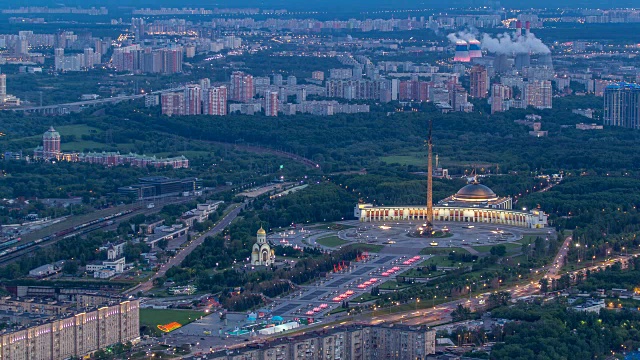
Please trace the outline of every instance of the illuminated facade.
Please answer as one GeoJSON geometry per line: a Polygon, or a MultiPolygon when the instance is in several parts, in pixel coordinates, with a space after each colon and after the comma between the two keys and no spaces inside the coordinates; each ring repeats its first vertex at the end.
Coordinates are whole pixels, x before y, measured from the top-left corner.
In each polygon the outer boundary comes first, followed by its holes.
{"type": "MultiPolygon", "coordinates": [[[[474,181],[461,189],[457,193],[439,202],[433,209],[433,221],[448,222],[485,223],[515,226],[529,228],[543,228],[547,226],[547,214],[540,210],[520,211],[512,209],[512,199],[508,197],[499,197],[489,188],[474,181]]],[[[427,215],[427,207],[415,205],[383,206],[375,206],[371,204],[362,203],[357,205],[354,210],[354,216],[362,222],[395,221],[426,221],[427,215]]]]}
{"type": "Polygon", "coordinates": [[[169,158],[158,158],[155,156],[148,156],[131,153],[127,154],[121,154],[118,152],[90,152],[86,153],[66,152],[61,152],[61,136],[52,126],[48,131],[43,134],[43,145],[37,147],[34,151],[34,159],[39,160],[54,160],[72,162],[82,162],[94,164],[99,164],[107,166],[114,166],[126,164],[136,167],[143,167],[152,166],[156,168],[170,167],[177,168],[189,168],[189,161],[185,156],[180,156],[169,158]]]}
{"type": "Polygon", "coordinates": [[[37,160],[39,158],[48,159],[59,159],[62,155],[60,148],[61,140],[60,134],[51,126],[43,135],[42,142],[43,140],[43,145],[35,149],[34,156],[37,160]]]}
{"type": "Polygon", "coordinates": [[[59,360],[88,355],[98,350],[117,343],[136,342],[139,338],[139,300],[130,300],[116,305],[103,307],[96,310],[57,320],[25,329],[0,335],[0,360],[59,360]]]}
{"type": "Polygon", "coordinates": [[[209,115],[222,116],[227,115],[227,88],[224,86],[220,86],[218,87],[211,87],[207,89],[204,93],[203,102],[203,114],[209,115]]]}
{"type": "Polygon", "coordinates": [[[615,83],[607,86],[604,90],[604,99],[603,122],[604,126],[617,126],[636,129],[640,129],[640,85],[628,83],[615,83]]]}
{"type": "Polygon", "coordinates": [[[266,239],[266,231],[261,227],[257,233],[257,242],[253,246],[251,257],[251,265],[258,266],[270,266],[273,262],[275,255],[273,251],[268,243],[266,239]]]}
{"type": "Polygon", "coordinates": [[[255,93],[255,89],[253,81],[253,76],[239,71],[232,72],[231,79],[229,97],[232,100],[242,102],[248,102],[254,97],[255,93]]]}
{"type": "Polygon", "coordinates": [[[470,72],[470,95],[475,98],[486,98],[488,94],[488,88],[489,80],[488,73],[485,67],[478,65],[472,68],[470,72]]]}
{"type": "Polygon", "coordinates": [[[236,360],[277,360],[281,359],[304,360],[332,360],[336,359],[351,360],[405,360],[426,359],[430,355],[435,354],[436,332],[423,326],[409,326],[395,323],[393,326],[381,325],[361,327],[357,326],[335,327],[326,331],[286,338],[282,338],[266,343],[265,347],[253,348],[246,347],[233,354],[218,353],[213,359],[236,360]]]}

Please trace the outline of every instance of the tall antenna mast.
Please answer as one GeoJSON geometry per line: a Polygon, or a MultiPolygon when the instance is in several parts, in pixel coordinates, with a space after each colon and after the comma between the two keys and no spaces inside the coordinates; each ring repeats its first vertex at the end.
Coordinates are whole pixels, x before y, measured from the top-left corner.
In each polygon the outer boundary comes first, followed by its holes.
{"type": "Polygon", "coordinates": [[[427,206],[426,223],[429,228],[433,227],[432,226],[433,220],[433,207],[432,184],[433,176],[432,153],[433,144],[432,141],[432,121],[430,118],[429,122],[428,141],[428,157],[427,190],[427,206]]]}

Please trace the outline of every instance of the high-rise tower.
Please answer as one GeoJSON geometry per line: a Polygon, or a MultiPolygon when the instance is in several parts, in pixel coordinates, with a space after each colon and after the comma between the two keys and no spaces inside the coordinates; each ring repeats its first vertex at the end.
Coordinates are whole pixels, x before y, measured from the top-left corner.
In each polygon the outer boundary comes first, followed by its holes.
{"type": "Polygon", "coordinates": [[[432,146],[433,148],[432,139],[432,121],[430,118],[429,122],[428,143],[428,159],[427,188],[427,202],[426,225],[429,234],[433,226],[433,207],[432,184],[433,176],[432,153],[432,146]]]}

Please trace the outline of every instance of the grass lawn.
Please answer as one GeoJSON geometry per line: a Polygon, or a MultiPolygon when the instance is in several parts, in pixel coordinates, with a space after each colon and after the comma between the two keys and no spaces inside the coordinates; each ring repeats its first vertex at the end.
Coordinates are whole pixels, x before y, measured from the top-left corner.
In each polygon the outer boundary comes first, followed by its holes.
{"type": "Polygon", "coordinates": [[[524,255],[514,256],[516,257],[509,256],[508,253],[506,257],[505,255],[505,261],[509,263],[514,265],[520,263],[524,263],[527,261],[527,257],[524,255]]]}
{"type": "MultiPolygon", "coordinates": [[[[420,271],[415,268],[414,268],[402,273],[401,276],[404,276],[408,278],[431,278],[443,275],[447,272],[441,271],[432,271],[425,269],[424,271],[420,271]]],[[[452,266],[450,261],[445,265],[439,265],[442,266],[452,266]]]]}
{"type": "Polygon", "coordinates": [[[426,156],[402,155],[394,155],[390,156],[385,156],[380,158],[380,160],[386,163],[391,164],[409,165],[420,166],[426,166],[427,161],[426,156]]]}
{"type": "Polygon", "coordinates": [[[352,244],[345,246],[347,247],[356,249],[372,253],[377,253],[381,251],[384,247],[384,245],[367,244],[363,243],[355,243],[357,244],[352,244]]]}
{"type": "Polygon", "coordinates": [[[521,244],[525,244],[534,243],[536,238],[539,237],[545,238],[548,235],[540,234],[524,234],[522,239],[518,241],[521,244]]]}
{"type": "Polygon", "coordinates": [[[379,298],[379,296],[372,296],[370,292],[367,292],[356,298],[352,301],[352,302],[360,304],[363,303],[370,301],[375,300],[379,298]]]}
{"type": "Polygon", "coordinates": [[[456,266],[456,263],[449,260],[448,256],[434,256],[425,261],[418,265],[422,267],[428,266],[434,264],[437,266],[452,267],[456,266]]]}
{"type": "MultiPolygon", "coordinates": [[[[397,290],[405,288],[411,286],[411,284],[407,284],[399,283],[393,280],[389,280],[379,285],[379,289],[382,290],[397,290]]],[[[404,275],[399,275],[402,276],[404,275]]]]}
{"type": "MultiPolygon", "coordinates": [[[[68,143],[68,140],[65,142],[64,136],[75,136],[75,141],[81,141],[81,135],[88,135],[94,133],[101,133],[102,130],[83,124],[79,124],[75,125],[67,125],[54,128],[58,131],[63,138],[62,139],[63,150],[66,150],[65,143],[68,143]]],[[[32,136],[16,138],[9,138],[9,142],[17,141],[32,140],[36,140],[41,143],[42,138],[42,134],[32,136]]],[[[49,129],[42,127],[42,133],[49,129]]],[[[105,146],[105,143],[100,145],[105,146]]]]}
{"type": "Polygon", "coordinates": [[[80,136],[85,135],[100,133],[102,132],[102,130],[83,124],[78,124],[76,125],[68,125],[57,127],[56,126],[56,130],[63,136],[68,136],[73,135],[79,138],[80,136]]]}
{"type": "Polygon", "coordinates": [[[198,319],[201,317],[206,315],[206,313],[200,311],[186,310],[162,309],[140,309],[140,326],[144,325],[158,332],[159,332],[157,325],[164,325],[173,322],[177,322],[184,326],[185,325],[198,319]]]}
{"type": "Polygon", "coordinates": [[[489,253],[492,247],[500,245],[504,245],[508,253],[509,252],[513,252],[518,250],[521,249],[522,245],[521,243],[498,243],[500,244],[489,245],[473,246],[472,248],[479,252],[484,253],[489,253]]]}
{"type": "Polygon", "coordinates": [[[338,308],[332,310],[327,314],[330,315],[337,314],[339,313],[346,312],[348,309],[342,307],[338,307],[338,308]]]}
{"type": "MultiPolygon", "coordinates": [[[[427,163],[427,159],[426,152],[422,151],[417,151],[412,154],[383,156],[378,159],[388,164],[392,164],[396,163],[402,165],[409,165],[422,166],[426,167],[427,163]]],[[[441,164],[446,167],[449,166],[459,166],[463,167],[476,166],[488,168],[496,166],[495,164],[489,163],[480,163],[476,160],[471,161],[463,160],[453,160],[446,157],[440,157],[439,159],[441,164]]]]}
{"type": "Polygon", "coordinates": [[[316,239],[316,242],[321,245],[328,247],[336,247],[341,246],[348,243],[348,241],[345,241],[341,239],[337,236],[333,235],[334,236],[330,236],[316,239]]]}

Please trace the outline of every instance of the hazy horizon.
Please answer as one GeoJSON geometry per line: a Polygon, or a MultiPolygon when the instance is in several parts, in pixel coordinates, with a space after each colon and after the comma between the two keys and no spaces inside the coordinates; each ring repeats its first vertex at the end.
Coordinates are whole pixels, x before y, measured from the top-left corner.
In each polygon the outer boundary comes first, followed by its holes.
{"type": "Polygon", "coordinates": [[[106,1],[100,0],[71,0],[63,1],[41,0],[19,0],[9,3],[0,4],[0,8],[12,8],[24,6],[69,6],[96,7],[103,6],[111,8],[118,7],[237,7],[258,7],[262,8],[277,7],[301,11],[307,9],[311,11],[323,11],[330,10],[335,12],[359,10],[366,11],[401,9],[418,9],[427,8],[444,9],[449,8],[486,6],[498,3],[502,6],[513,8],[561,8],[568,7],[609,8],[632,7],[638,4],[631,0],[561,0],[557,1],[545,0],[536,1],[530,0],[523,1],[517,0],[490,1],[484,0],[461,0],[449,2],[445,2],[434,0],[418,1],[404,0],[390,1],[386,0],[360,1],[347,2],[334,0],[325,1],[315,0],[302,2],[291,0],[271,0],[267,1],[253,0],[239,2],[231,0],[225,0],[213,2],[208,2],[200,0],[137,0],[133,1],[121,0],[106,1]]]}

